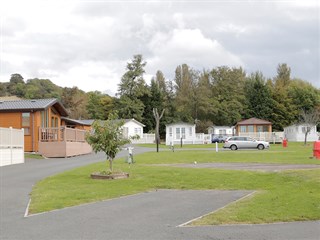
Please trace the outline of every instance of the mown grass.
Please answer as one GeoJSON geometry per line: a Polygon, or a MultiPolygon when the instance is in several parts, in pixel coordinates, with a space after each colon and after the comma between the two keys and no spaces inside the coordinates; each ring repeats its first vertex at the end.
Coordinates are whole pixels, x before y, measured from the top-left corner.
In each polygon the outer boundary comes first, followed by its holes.
{"type": "Polygon", "coordinates": [[[199,150],[188,150],[188,148],[183,151],[175,151],[174,153],[169,151],[161,151],[157,154],[150,152],[137,156],[139,163],[192,163],[196,160],[198,163],[219,162],[240,162],[263,163],[271,163],[294,164],[320,164],[320,161],[316,160],[312,158],[313,153],[311,143],[305,146],[301,143],[290,143],[289,147],[283,148],[281,144],[271,145],[270,149],[261,151],[255,150],[241,150],[233,151],[226,149],[215,153],[215,149],[211,150],[197,149],[199,150]]]}
{"type": "Polygon", "coordinates": [[[32,159],[44,159],[44,157],[42,155],[33,153],[25,153],[24,156],[25,158],[32,159]]]}
{"type": "Polygon", "coordinates": [[[305,147],[297,144],[286,149],[278,146],[268,151],[242,151],[232,152],[196,151],[148,153],[135,156],[136,163],[130,167],[121,159],[115,161],[114,167],[130,173],[130,178],[121,180],[109,181],[93,180],[89,178],[90,173],[105,169],[106,164],[103,162],[79,168],[47,178],[39,182],[34,188],[31,195],[30,213],[42,212],[90,202],[98,201],[157,189],[210,189],[231,190],[240,189],[258,191],[254,196],[231,205],[202,219],[194,224],[201,224],[255,223],[320,219],[320,170],[304,170],[288,171],[277,173],[267,173],[248,171],[239,171],[215,169],[194,169],[152,166],[148,164],[167,163],[189,163],[194,161],[203,162],[254,162],[277,163],[281,162],[286,164],[299,163],[319,164],[320,161],[308,158],[312,152],[311,146],[305,147]]]}
{"type": "MultiPolygon", "coordinates": [[[[214,148],[216,147],[215,143],[209,143],[207,144],[188,144],[182,145],[182,147],[178,144],[174,145],[174,147],[176,150],[183,149],[192,149],[197,148],[201,149],[214,148]]],[[[156,144],[135,144],[138,146],[143,147],[152,148],[156,149],[156,144]]],[[[171,146],[168,146],[164,144],[166,143],[161,143],[160,145],[159,143],[159,148],[162,149],[170,149],[171,146]]],[[[223,145],[223,143],[219,143],[218,146],[221,148],[223,145]]]]}

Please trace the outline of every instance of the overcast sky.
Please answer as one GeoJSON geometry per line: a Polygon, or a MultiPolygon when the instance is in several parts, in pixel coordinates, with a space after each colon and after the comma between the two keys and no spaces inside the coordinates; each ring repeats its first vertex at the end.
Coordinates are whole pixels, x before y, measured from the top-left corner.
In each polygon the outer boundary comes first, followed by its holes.
{"type": "Polygon", "coordinates": [[[160,69],[168,79],[173,79],[175,68],[184,62],[196,70],[211,69],[218,66],[243,67],[247,73],[259,70],[267,77],[275,77],[278,63],[287,63],[291,68],[292,76],[311,82],[316,87],[320,88],[320,6],[318,1],[216,1],[212,0],[196,1],[69,1],[30,1],[1,0],[0,5],[1,24],[0,67],[0,82],[8,82],[12,73],[20,73],[25,79],[36,78],[49,79],[59,86],[68,87],[76,86],[85,91],[97,90],[113,94],[117,92],[119,82],[125,71],[126,64],[136,54],[142,54],[147,63],[145,78],[149,79],[160,69]]]}

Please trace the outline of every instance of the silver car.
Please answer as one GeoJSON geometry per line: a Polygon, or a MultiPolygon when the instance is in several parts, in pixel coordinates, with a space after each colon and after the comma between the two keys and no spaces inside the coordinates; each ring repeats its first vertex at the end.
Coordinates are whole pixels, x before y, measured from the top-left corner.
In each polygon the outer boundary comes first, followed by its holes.
{"type": "Polygon", "coordinates": [[[231,150],[244,149],[252,149],[256,148],[260,150],[266,149],[270,146],[268,142],[262,141],[258,141],[252,138],[248,137],[233,136],[235,137],[231,137],[227,138],[224,144],[223,148],[230,148],[231,150]]]}

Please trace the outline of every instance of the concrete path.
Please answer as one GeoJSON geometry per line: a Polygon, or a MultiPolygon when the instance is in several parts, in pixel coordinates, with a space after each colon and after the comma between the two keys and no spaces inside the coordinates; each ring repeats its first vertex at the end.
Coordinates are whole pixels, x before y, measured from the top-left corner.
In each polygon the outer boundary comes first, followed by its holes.
{"type": "MultiPolygon", "coordinates": [[[[104,239],[201,239],[294,239],[319,239],[320,233],[320,221],[310,222],[300,222],[279,224],[227,226],[189,227],[177,227],[190,220],[217,209],[250,193],[250,191],[202,191],[190,190],[186,191],[170,190],[162,190],[134,195],[106,201],[68,208],[25,218],[24,216],[32,186],[38,181],[48,176],[79,166],[101,161],[105,158],[104,154],[92,154],[88,155],[64,159],[29,160],[24,164],[0,167],[0,239],[16,240],[33,239],[37,240],[104,239]]],[[[151,149],[135,148],[135,154],[151,149]]],[[[125,156],[126,152],[121,152],[118,157],[125,156]]]]}

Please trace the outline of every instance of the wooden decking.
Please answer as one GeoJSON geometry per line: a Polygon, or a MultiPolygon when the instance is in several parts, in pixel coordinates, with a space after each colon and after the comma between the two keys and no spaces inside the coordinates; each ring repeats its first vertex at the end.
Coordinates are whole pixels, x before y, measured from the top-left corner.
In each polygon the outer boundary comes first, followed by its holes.
{"type": "Polygon", "coordinates": [[[86,131],[84,130],[75,129],[64,127],[58,128],[40,128],[39,133],[39,153],[46,157],[69,157],[79,155],[87,154],[92,152],[91,146],[85,141],[85,137],[86,131]]]}

